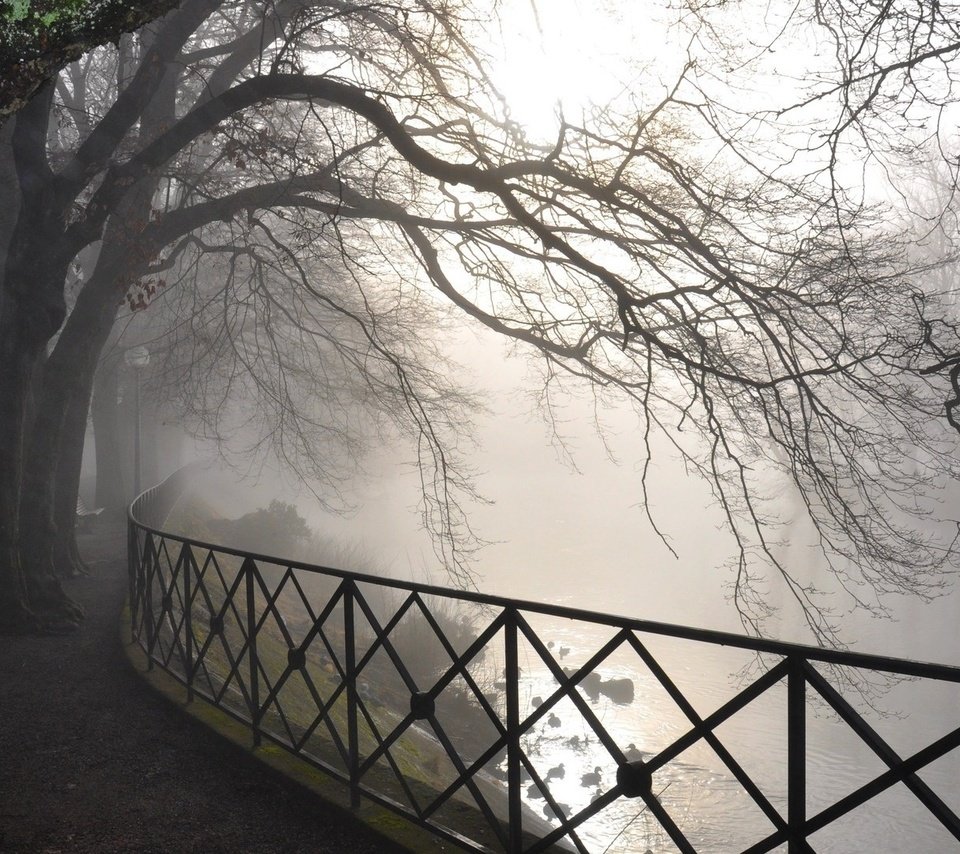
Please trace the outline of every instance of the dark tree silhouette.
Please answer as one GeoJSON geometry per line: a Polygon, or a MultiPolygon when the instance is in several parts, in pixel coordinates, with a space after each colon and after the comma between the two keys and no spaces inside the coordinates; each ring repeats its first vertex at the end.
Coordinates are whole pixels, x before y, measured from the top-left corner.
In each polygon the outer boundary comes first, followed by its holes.
{"type": "MultiPolygon", "coordinates": [[[[765,612],[760,581],[772,566],[804,611],[814,638],[833,643],[836,631],[815,593],[776,556],[779,504],[764,489],[763,472],[786,473],[839,580],[862,607],[878,607],[876,594],[893,589],[929,594],[954,560],[952,520],[930,529],[935,508],[923,495],[940,478],[955,478],[954,440],[939,415],[946,382],[936,373],[921,374],[934,351],[955,352],[952,328],[886,208],[840,180],[842,145],[827,142],[776,160],[793,143],[771,134],[778,116],[764,113],[767,131],[732,119],[740,110],[716,94],[723,80],[704,76],[707,58],[730,61],[730,50],[695,57],[667,84],[650,77],[619,102],[561,121],[549,146],[527,138],[492,85],[477,37],[484,27],[473,4],[283,2],[266,5],[188,0],[119,57],[116,94],[80,110],[80,77],[62,78],[60,96],[49,85],[15,116],[4,170],[18,188],[16,221],[7,221],[0,310],[0,383],[9,404],[0,415],[0,620],[10,629],[50,626],[76,616],[56,587],[57,561],[29,546],[28,531],[46,530],[41,546],[68,535],[53,511],[58,490],[70,491],[79,412],[86,413],[96,363],[122,300],[135,312],[155,299],[157,271],[180,263],[185,245],[199,256],[245,252],[248,235],[283,258],[283,277],[360,329],[370,352],[395,371],[395,400],[420,444],[427,520],[443,542],[449,565],[461,565],[454,485],[462,482],[437,423],[444,404],[398,340],[380,338],[377,302],[364,298],[367,287],[429,291],[481,324],[542,354],[549,388],[563,376],[575,376],[635,403],[638,440],[650,455],[655,433],[664,435],[688,466],[708,480],[736,542],[734,599],[747,627],[757,630],[765,612]],[[312,278],[303,258],[334,258],[366,306],[362,316],[312,278]],[[69,313],[64,288],[77,255],[94,246],[100,252],[69,313]],[[74,115],[51,145],[57,105],[74,115]]],[[[275,263],[256,247],[252,266],[275,263]]]]}

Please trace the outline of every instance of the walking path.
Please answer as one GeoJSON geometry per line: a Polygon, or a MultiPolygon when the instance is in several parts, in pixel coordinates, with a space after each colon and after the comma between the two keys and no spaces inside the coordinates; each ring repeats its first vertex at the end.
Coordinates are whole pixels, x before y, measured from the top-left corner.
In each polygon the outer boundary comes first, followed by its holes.
{"type": "Polygon", "coordinates": [[[67,582],[68,592],[85,607],[86,619],[76,634],[56,637],[0,638],[0,851],[36,854],[67,852],[161,854],[173,852],[300,852],[366,854],[408,851],[378,835],[350,813],[324,801],[266,766],[156,693],[132,668],[120,640],[120,616],[126,592],[125,528],[102,521],[93,533],[80,535],[80,547],[91,568],[91,575],[67,582]]]}

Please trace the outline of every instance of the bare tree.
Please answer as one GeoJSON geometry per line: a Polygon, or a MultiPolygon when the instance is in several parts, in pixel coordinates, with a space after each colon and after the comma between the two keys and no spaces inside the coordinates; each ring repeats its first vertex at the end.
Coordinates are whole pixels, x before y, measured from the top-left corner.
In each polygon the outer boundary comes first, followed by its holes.
{"type": "Polygon", "coordinates": [[[375,242],[357,237],[358,250],[346,264],[339,248],[345,225],[333,245],[320,234],[305,240],[307,226],[265,212],[226,224],[217,223],[184,237],[126,299],[135,310],[117,321],[126,328],[113,347],[132,340],[147,343],[156,357],[148,385],[149,396],[189,431],[222,447],[224,460],[248,471],[260,462],[279,462],[299,476],[323,505],[338,511],[350,506],[341,493],[342,482],[356,475],[369,445],[395,444],[398,435],[414,437],[419,472],[424,476],[422,514],[424,527],[433,533],[440,561],[460,583],[471,583],[468,561],[475,544],[460,497],[475,497],[463,464],[463,450],[470,442],[469,419],[476,402],[453,382],[453,367],[438,344],[449,320],[436,302],[417,289],[379,284],[393,269],[378,253],[375,242]]]}
{"type": "MultiPolygon", "coordinates": [[[[114,322],[117,298],[185,247],[245,253],[244,243],[213,247],[202,236],[209,224],[248,221],[236,234],[256,235],[250,270],[269,263],[316,302],[299,303],[305,312],[325,303],[305,259],[317,247],[349,276],[357,297],[328,306],[323,321],[287,320],[283,334],[351,327],[384,368],[395,370],[393,392],[428,443],[428,481],[441,497],[454,477],[430,406],[443,384],[420,370],[415,393],[401,335],[381,339],[383,308],[362,298],[371,274],[399,292],[429,290],[481,324],[542,354],[549,384],[571,375],[632,400],[638,415],[637,438],[650,455],[655,432],[666,436],[689,467],[708,479],[736,542],[734,599],[747,627],[758,631],[765,611],[756,580],[772,566],[803,611],[816,640],[836,642],[836,629],[815,590],[778,561],[774,541],[781,510],[764,489],[763,471],[785,472],[815,526],[820,548],[851,596],[865,607],[880,607],[877,595],[892,589],[931,595],[954,562],[954,519],[939,520],[923,489],[956,475],[955,439],[937,417],[945,380],[919,371],[929,357],[933,327],[943,349],[949,333],[936,295],[922,288],[923,266],[909,261],[908,237],[889,227],[888,211],[838,182],[813,179],[804,170],[770,166],[781,142],[727,123],[733,111],[709,91],[694,56],[666,86],[652,79],[619,102],[561,122],[549,146],[528,140],[493,87],[475,37],[483,25],[471,4],[292,2],[264,6],[186,1],[144,44],[135,70],[114,102],[54,165],[45,146],[50,112],[38,98],[16,117],[11,161],[23,192],[4,271],[0,335],[0,380],[13,402],[0,421],[0,613],[8,626],[31,626],[65,609],[55,595],[29,595],[26,580],[53,573],[21,564],[20,481],[28,380],[45,359],[45,346],[65,320],[65,273],[80,250],[111,234],[47,361],[63,366],[57,381],[85,401],[104,333],[114,322]],[[746,144],[755,139],[773,146],[765,158],[746,144]],[[343,311],[360,298],[365,314],[343,311]]],[[[241,335],[231,338],[239,363],[257,364],[241,335]]],[[[349,336],[338,344],[341,355],[356,347],[349,336]]]]}

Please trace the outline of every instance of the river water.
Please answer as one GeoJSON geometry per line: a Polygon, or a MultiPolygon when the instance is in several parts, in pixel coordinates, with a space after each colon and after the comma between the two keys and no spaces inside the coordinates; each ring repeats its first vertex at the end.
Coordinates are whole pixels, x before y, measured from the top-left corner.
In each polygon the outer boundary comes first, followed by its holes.
{"type": "MultiPolygon", "coordinates": [[[[573,403],[561,428],[569,438],[579,472],[559,461],[542,422],[528,415],[516,388],[529,387],[520,366],[508,363],[483,373],[493,377],[489,413],[478,419],[479,447],[470,457],[481,491],[496,503],[470,508],[477,533],[491,541],[478,562],[478,588],[484,592],[652,620],[730,631],[742,631],[728,597],[729,576],[721,566],[731,547],[704,487],[665,457],[652,470],[650,485],[655,517],[679,555],[674,558],[645,521],[627,414],[605,411],[619,460],[616,465],[589,429],[590,407],[573,403]]],[[[388,448],[370,463],[375,475],[354,489],[357,512],[346,518],[318,513],[302,498],[299,507],[322,532],[348,549],[358,542],[384,573],[435,581],[430,543],[416,525],[417,477],[396,449],[388,448]]],[[[742,851],[772,829],[714,752],[701,741],[662,770],[653,781],[662,803],[699,852],[742,851]]],[[[929,604],[906,598],[889,599],[892,619],[878,620],[840,603],[841,635],[857,651],[957,664],[960,595],[949,594],[929,604]]],[[[904,786],[898,785],[812,838],[813,850],[838,854],[960,851],[960,847],[904,786]]],[[[610,759],[569,699],[555,708],[556,726],[543,719],[526,740],[540,772],[563,768],[550,782],[551,795],[576,812],[611,781],[610,759]]],[[[951,686],[909,681],[885,686],[865,700],[856,692],[848,695],[876,730],[904,757],[960,725],[960,691],[951,686]]],[[[691,726],[634,654],[620,651],[598,669],[604,679],[630,678],[636,687],[633,701],[622,704],[602,694],[590,706],[621,747],[632,744],[645,755],[657,753],[691,726]]],[[[813,815],[886,768],[842,722],[812,701],[808,707],[808,815],[813,815]]],[[[717,730],[722,740],[779,809],[786,810],[786,689],[779,685],[717,730]]],[[[712,712],[744,686],[749,656],[724,648],[644,636],[645,642],[701,715],[712,712]]],[[[641,802],[622,799],[583,829],[583,838],[592,851],[627,854],[676,850],[641,802]]],[[[561,622],[540,626],[542,637],[567,650],[563,664],[576,668],[609,637],[605,630],[561,622]]],[[[960,751],[954,751],[919,774],[952,809],[960,812],[960,751]]],[[[522,662],[521,703],[531,704],[556,688],[546,667],[530,650],[522,662]]],[[[783,607],[765,629],[770,637],[808,642],[798,615],[783,607]]],[[[822,568],[803,545],[801,521],[791,560],[807,578],[828,584],[822,568]]],[[[782,591],[772,583],[767,598],[775,607],[786,605],[782,591]]],[[[541,812],[545,802],[531,791],[527,805],[541,812]]]]}

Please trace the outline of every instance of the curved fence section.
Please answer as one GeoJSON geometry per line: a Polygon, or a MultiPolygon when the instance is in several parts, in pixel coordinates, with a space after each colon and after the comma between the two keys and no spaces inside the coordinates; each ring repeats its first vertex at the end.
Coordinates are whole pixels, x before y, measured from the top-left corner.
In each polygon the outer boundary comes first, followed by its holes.
{"type": "Polygon", "coordinates": [[[172,509],[187,489],[201,468],[200,464],[194,463],[183,466],[175,471],[164,480],[137,496],[130,506],[128,515],[131,525],[137,527],[147,527],[157,530],[163,527],[172,509]]]}
{"type": "Polygon", "coordinates": [[[139,497],[129,514],[132,632],[152,665],[163,667],[185,685],[189,700],[199,696],[249,726],[254,745],[267,739],[348,785],[354,802],[367,797],[471,851],[523,852],[767,851],[954,850],[960,846],[954,771],[960,739],[960,702],[953,705],[957,718],[941,732],[927,733],[908,721],[906,739],[891,735],[891,719],[876,715],[849,690],[885,679],[909,680],[909,690],[953,691],[960,682],[960,669],[781,643],[471,593],[297,563],[175,536],[155,524],[187,474],[139,497]],[[851,779],[847,752],[869,755],[865,779],[851,779]],[[890,841],[893,833],[926,834],[908,845],[890,841]],[[711,679],[710,672],[722,672],[735,678],[711,679]]]}

